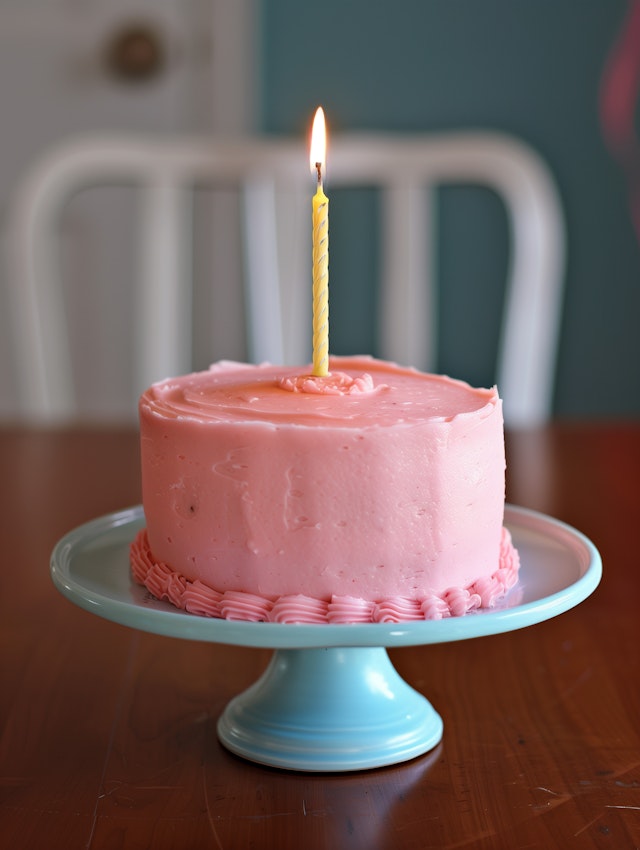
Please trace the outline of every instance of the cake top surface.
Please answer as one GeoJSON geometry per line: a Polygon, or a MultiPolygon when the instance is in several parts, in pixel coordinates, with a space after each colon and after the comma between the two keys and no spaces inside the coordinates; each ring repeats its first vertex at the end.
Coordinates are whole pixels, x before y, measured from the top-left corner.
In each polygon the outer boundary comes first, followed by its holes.
{"type": "Polygon", "coordinates": [[[381,427],[431,421],[446,422],[466,414],[479,413],[489,415],[499,402],[496,388],[476,389],[464,382],[422,372],[370,357],[331,357],[329,377],[323,378],[312,377],[310,368],[276,366],[268,364],[258,366],[227,361],[216,363],[208,370],[161,381],[151,386],[141,397],[141,409],[162,417],[207,422],[259,422],[297,424],[303,426],[381,427]]]}

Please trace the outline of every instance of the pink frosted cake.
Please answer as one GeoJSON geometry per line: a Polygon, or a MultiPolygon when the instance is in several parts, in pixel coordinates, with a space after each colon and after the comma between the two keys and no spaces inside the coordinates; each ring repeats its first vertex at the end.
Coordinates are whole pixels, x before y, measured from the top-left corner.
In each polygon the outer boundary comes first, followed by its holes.
{"type": "Polygon", "coordinates": [[[328,378],[300,377],[300,369],[221,362],[207,371],[155,383],[140,399],[143,502],[146,524],[130,548],[133,576],[155,596],[195,614],[232,619],[309,623],[379,622],[442,618],[493,605],[517,580],[518,556],[503,525],[505,466],[502,409],[496,389],[473,389],[467,384],[365,357],[332,359],[328,378]]]}

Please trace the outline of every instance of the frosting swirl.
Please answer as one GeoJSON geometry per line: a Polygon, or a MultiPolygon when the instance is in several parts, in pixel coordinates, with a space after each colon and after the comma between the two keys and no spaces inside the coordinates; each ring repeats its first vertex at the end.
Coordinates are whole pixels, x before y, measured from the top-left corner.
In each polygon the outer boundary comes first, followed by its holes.
{"type": "Polygon", "coordinates": [[[372,393],[384,389],[388,385],[382,384],[375,386],[371,374],[367,373],[353,376],[341,371],[329,372],[326,376],[303,375],[282,377],[278,382],[280,387],[291,392],[302,393],[309,393],[319,395],[348,395],[372,393]]]}

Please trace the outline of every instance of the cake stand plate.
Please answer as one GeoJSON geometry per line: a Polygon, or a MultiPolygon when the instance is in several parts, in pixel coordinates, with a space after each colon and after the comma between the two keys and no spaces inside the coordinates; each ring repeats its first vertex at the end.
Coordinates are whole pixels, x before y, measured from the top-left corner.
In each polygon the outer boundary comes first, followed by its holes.
{"type": "Polygon", "coordinates": [[[448,619],[397,623],[320,625],[238,622],[193,616],[155,598],[130,578],[128,547],[144,520],[142,508],[138,506],[94,520],[71,531],[56,544],[51,557],[51,573],[55,586],[71,601],[90,612],[129,627],[178,638],[275,649],[270,665],[257,682],[230,702],[218,722],[218,737],[229,750],[250,760],[277,767],[305,771],[351,771],[398,763],[425,753],[440,741],[443,731],[442,720],[430,703],[399,676],[389,658],[385,648],[446,642],[497,634],[533,625],[567,611],[587,598],[598,585],[602,570],[599,552],[584,535],[562,522],[529,510],[507,505],[504,520],[522,557],[519,582],[495,608],[448,619]]]}

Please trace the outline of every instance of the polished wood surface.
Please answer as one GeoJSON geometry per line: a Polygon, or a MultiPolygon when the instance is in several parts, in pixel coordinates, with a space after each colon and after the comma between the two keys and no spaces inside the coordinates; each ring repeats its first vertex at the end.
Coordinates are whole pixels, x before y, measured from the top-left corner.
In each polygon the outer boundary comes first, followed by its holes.
{"type": "Polygon", "coordinates": [[[634,848],[640,846],[640,510],[640,424],[558,424],[546,429],[508,436],[508,501],[547,512],[579,528],[599,547],[605,568],[602,583],[590,599],[555,619],[513,633],[443,645],[397,649],[389,653],[400,674],[431,701],[445,721],[444,739],[434,752],[397,767],[340,775],[297,774],[254,765],[229,754],[217,741],[214,723],[229,699],[256,679],[268,661],[270,652],[163,638],[118,626],[75,607],[55,590],[49,576],[49,553],[60,536],[80,523],[140,501],[137,435],[131,431],[0,429],[0,504],[2,523],[0,702],[0,846],[10,848],[155,848],[307,848],[416,848],[634,848]]]}

